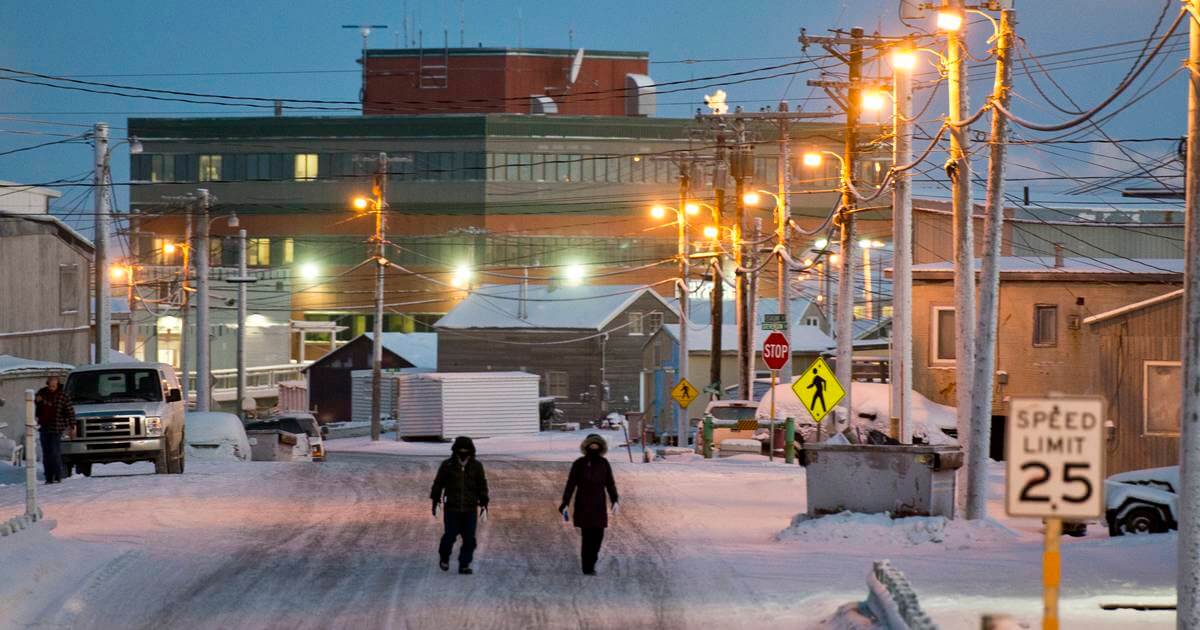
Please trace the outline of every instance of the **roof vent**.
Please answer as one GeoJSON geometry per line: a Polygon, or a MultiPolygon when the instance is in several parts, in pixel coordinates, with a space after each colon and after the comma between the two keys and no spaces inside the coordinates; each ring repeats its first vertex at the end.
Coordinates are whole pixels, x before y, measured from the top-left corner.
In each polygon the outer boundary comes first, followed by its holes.
{"type": "Polygon", "coordinates": [[[557,103],[550,96],[540,95],[530,95],[530,114],[558,114],[557,103]]]}
{"type": "Polygon", "coordinates": [[[1064,268],[1064,247],[1062,243],[1054,243],[1054,268],[1064,268]]]}
{"type": "Polygon", "coordinates": [[[626,103],[625,112],[627,116],[654,116],[656,109],[656,88],[652,79],[648,75],[630,73],[625,76],[626,103]]]}

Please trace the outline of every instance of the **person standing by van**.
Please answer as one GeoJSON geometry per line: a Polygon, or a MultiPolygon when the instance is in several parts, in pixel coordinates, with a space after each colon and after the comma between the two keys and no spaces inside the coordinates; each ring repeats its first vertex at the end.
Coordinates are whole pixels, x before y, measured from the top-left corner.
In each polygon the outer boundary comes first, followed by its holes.
{"type": "Polygon", "coordinates": [[[431,490],[432,512],[436,518],[439,505],[443,507],[444,533],[439,544],[439,566],[441,570],[448,571],[453,546],[457,538],[462,537],[458,560],[460,574],[468,575],[474,573],[470,567],[476,545],[476,528],[480,517],[486,518],[489,501],[488,485],[483,465],[475,458],[476,450],[472,440],[465,436],[458,436],[452,445],[452,455],[440,465],[431,490]]]}
{"type": "Polygon", "coordinates": [[[76,420],[73,405],[61,384],[59,376],[50,376],[46,381],[46,385],[37,392],[35,398],[35,413],[39,428],[39,437],[42,447],[45,484],[61,483],[63,476],[63,463],[61,453],[61,440],[64,435],[74,430],[76,420]]]}
{"type": "Polygon", "coordinates": [[[574,495],[573,523],[581,532],[581,568],[584,575],[596,575],[595,569],[608,521],[608,508],[605,494],[611,502],[612,513],[617,514],[619,510],[619,498],[611,466],[605,457],[607,445],[603,437],[597,434],[589,434],[580,446],[583,455],[573,463],[567,481],[559,511],[566,518],[569,505],[574,495]]]}

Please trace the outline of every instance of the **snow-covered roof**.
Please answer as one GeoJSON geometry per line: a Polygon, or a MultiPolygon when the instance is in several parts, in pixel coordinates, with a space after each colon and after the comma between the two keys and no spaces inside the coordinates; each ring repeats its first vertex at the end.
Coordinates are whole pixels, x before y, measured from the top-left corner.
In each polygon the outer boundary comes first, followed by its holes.
{"type": "Polygon", "coordinates": [[[425,373],[414,376],[417,378],[440,381],[471,381],[494,380],[529,379],[539,379],[539,375],[518,371],[495,371],[491,372],[447,372],[425,373]]]}
{"type": "Polygon", "coordinates": [[[1165,294],[1120,307],[1088,317],[1083,320],[1085,324],[1091,324],[1103,321],[1138,310],[1157,304],[1173,300],[1182,297],[1184,292],[1182,288],[1165,294]]]}
{"type": "MultiPolygon", "coordinates": [[[[437,365],[437,333],[396,333],[382,333],[383,345],[385,349],[403,358],[417,368],[436,369],[437,365]]],[[[362,336],[373,341],[373,333],[367,333],[362,336]]]]}
{"type": "Polygon", "coordinates": [[[24,372],[64,372],[72,370],[73,366],[61,363],[42,361],[7,355],[0,355],[0,375],[14,375],[24,372]]]}
{"type": "MultiPolygon", "coordinates": [[[[1122,258],[1064,258],[1062,267],[1056,267],[1054,257],[1026,257],[1009,256],[1000,258],[999,263],[1001,273],[1142,273],[1147,274],[1182,273],[1184,268],[1184,259],[1143,259],[1139,260],[1122,258]]],[[[922,272],[954,272],[953,263],[948,261],[942,261],[916,265],[912,267],[914,274],[922,272]]],[[[980,259],[975,259],[975,270],[979,271],[981,264],[980,259]]]]}
{"type": "Polygon", "coordinates": [[[664,310],[673,310],[672,306],[651,290],[639,285],[589,285],[551,289],[548,285],[530,285],[525,296],[526,316],[519,319],[520,285],[484,285],[475,290],[436,323],[436,328],[455,329],[498,328],[523,328],[599,330],[646,293],[653,295],[662,303],[664,310]]]}
{"type": "MultiPolygon", "coordinates": [[[[835,341],[816,326],[795,325],[787,336],[793,352],[823,352],[836,347],[835,341]]],[[[711,326],[688,326],[688,340],[689,352],[708,352],[711,348],[711,326]]],[[[723,325],[721,333],[722,352],[736,352],[738,347],[738,333],[736,325],[723,325]]],[[[665,324],[662,331],[677,341],[679,336],[679,326],[675,324],[665,324]]],[[[771,331],[756,330],[754,344],[756,351],[761,348],[763,342],[771,331]]]]}
{"type": "Polygon", "coordinates": [[[0,216],[15,217],[34,222],[50,224],[60,229],[65,233],[73,238],[81,245],[88,249],[95,249],[92,241],[64,222],[57,217],[47,214],[38,214],[34,215],[23,213],[0,210],[0,216]]]}

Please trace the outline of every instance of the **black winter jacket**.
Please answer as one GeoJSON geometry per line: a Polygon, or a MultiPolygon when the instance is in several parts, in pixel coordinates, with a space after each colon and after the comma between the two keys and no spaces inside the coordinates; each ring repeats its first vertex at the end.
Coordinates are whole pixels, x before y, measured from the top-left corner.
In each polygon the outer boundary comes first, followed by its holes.
{"type": "Polygon", "coordinates": [[[474,445],[468,437],[458,437],[453,445],[456,452],[461,446],[471,449],[465,465],[460,461],[457,452],[440,465],[431,490],[430,498],[435,502],[440,502],[445,497],[444,509],[449,512],[469,513],[474,511],[479,507],[487,507],[489,502],[489,494],[486,476],[483,465],[475,459],[474,445]]]}
{"type": "Polygon", "coordinates": [[[608,511],[605,498],[606,491],[611,502],[616,503],[619,499],[611,466],[607,459],[597,454],[580,457],[572,465],[563,495],[562,505],[568,505],[574,493],[574,504],[573,523],[577,528],[606,528],[608,523],[608,511]]]}

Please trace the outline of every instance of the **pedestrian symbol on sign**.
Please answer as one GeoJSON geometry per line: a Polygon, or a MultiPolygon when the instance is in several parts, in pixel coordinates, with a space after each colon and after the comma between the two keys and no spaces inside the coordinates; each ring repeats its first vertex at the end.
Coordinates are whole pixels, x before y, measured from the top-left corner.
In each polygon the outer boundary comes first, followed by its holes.
{"type": "Polygon", "coordinates": [[[824,418],[845,396],[845,391],[828,365],[822,358],[817,358],[812,364],[808,366],[792,384],[792,390],[800,401],[809,412],[815,422],[820,423],[824,418]]]}
{"type": "Polygon", "coordinates": [[[695,387],[686,379],[681,379],[671,391],[671,395],[680,407],[686,409],[699,394],[695,387]]]}

